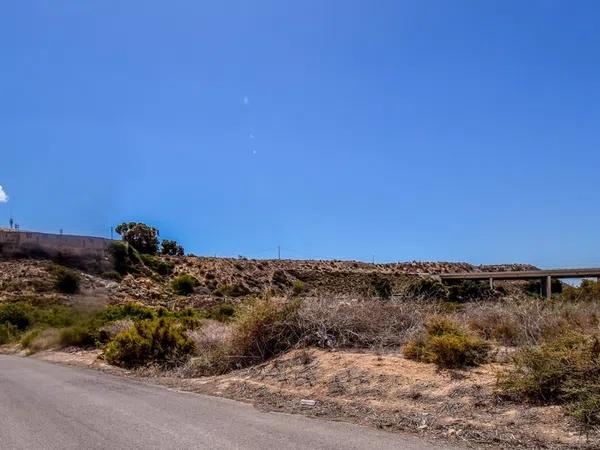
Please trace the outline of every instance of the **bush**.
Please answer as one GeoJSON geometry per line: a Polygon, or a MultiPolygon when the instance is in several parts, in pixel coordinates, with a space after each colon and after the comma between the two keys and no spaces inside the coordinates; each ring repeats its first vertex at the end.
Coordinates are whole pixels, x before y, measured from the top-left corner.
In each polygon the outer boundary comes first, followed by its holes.
{"type": "MultiPolygon", "coordinates": [[[[572,286],[565,284],[562,290],[562,299],[569,302],[596,302],[600,300],[600,282],[589,280],[583,280],[579,287],[572,286]]],[[[554,290],[553,286],[553,292],[559,292],[554,290]]]]}
{"type": "Polygon", "coordinates": [[[152,319],[156,315],[155,311],[151,308],[139,305],[135,303],[127,303],[122,305],[112,305],[105,308],[100,314],[101,319],[105,322],[109,322],[126,319],[139,320],[152,319]]]}
{"type": "Polygon", "coordinates": [[[514,357],[514,367],[499,374],[498,381],[501,394],[507,398],[527,401],[540,404],[566,404],[571,414],[586,426],[600,425],[600,353],[600,337],[574,333],[569,333],[538,346],[532,346],[521,349],[514,357]]]}
{"type": "Polygon", "coordinates": [[[423,362],[436,363],[439,367],[450,368],[459,368],[477,366],[487,361],[491,347],[486,341],[468,334],[456,323],[448,319],[440,317],[432,317],[425,325],[425,333],[408,343],[404,348],[405,357],[423,362]]]}
{"type": "Polygon", "coordinates": [[[553,339],[538,346],[530,346],[522,348],[513,358],[514,365],[512,369],[501,373],[499,379],[504,395],[511,397],[518,397],[543,404],[561,402],[570,396],[570,390],[567,382],[574,377],[596,379],[596,375],[600,375],[600,342],[597,336],[590,336],[577,333],[569,333],[558,338],[553,339]]]}
{"type": "Polygon", "coordinates": [[[4,304],[0,304],[0,324],[10,324],[17,328],[20,332],[26,329],[32,324],[33,320],[30,306],[20,303],[6,303],[4,304]]]}
{"type": "Polygon", "coordinates": [[[263,361],[282,352],[287,351],[299,342],[300,338],[297,328],[294,324],[293,318],[299,307],[299,302],[281,303],[268,299],[260,299],[249,303],[241,307],[236,321],[233,326],[231,339],[233,355],[237,355],[239,365],[246,365],[263,361]]]}
{"type": "Polygon", "coordinates": [[[235,314],[236,310],[234,306],[228,303],[224,303],[216,306],[210,309],[208,316],[210,318],[222,322],[226,322],[232,319],[235,314]]]}
{"type": "Polygon", "coordinates": [[[392,284],[389,279],[383,278],[378,278],[373,281],[373,290],[375,295],[383,299],[388,299],[392,297],[393,292],[393,288],[392,284]]]}
{"type": "Polygon", "coordinates": [[[59,333],[59,343],[64,347],[69,347],[73,346],[86,348],[87,347],[96,347],[100,342],[100,329],[92,322],[89,323],[81,324],[61,329],[59,333]]]}
{"type": "Polygon", "coordinates": [[[57,268],[55,275],[55,286],[56,290],[62,293],[67,294],[73,294],[79,291],[80,283],[81,280],[79,274],[71,270],[63,268],[57,268]]]}
{"type": "Polygon", "coordinates": [[[166,261],[157,256],[149,255],[145,254],[141,254],[140,256],[145,265],[153,271],[163,276],[167,276],[171,274],[174,268],[174,264],[168,261],[166,261]]]}
{"type": "Polygon", "coordinates": [[[494,297],[495,293],[496,292],[483,282],[472,280],[465,280],[458,284],[452,285],[448,288],[448,297],[449,301],[462,302],[487,299],[494,297]]]}
{"type": "Polygon", "coordinates": [[[294,293],[292,294],[297,296],[304,292],[305,288],[305,287],[304,283],[300,280],[296,280],[295,282],[294,280],[292,291],[294,293]]]}
{"type": "Polygon", "coordinates": [[[517,320],[512,313],[501,306],[499,308],[478,310],[472,313],[468,319],[468,327],[486,340],[495,340],[504,345],[511,346],[515,346],[520,344],[527,340],[527,336],[525,335],[526,329],[517,320]]]}
{"type": "Polygon", "coordinates": [[[231,285],[223,285],[218,287],[213,293],[218,296],[237,297],[244,296],[250,294],[250,290],[246,286],[239,284],[233,284],[231,285]]]}
{"type": "Polygon", "coordinates": [[[36,332],[29,335],[27,339],[23,339],[22,345],[27,348],[33,353],[57,347],[59,343],[59,331],[54,328],[48,328],[41,330],[36,330],[36,332]]]}
{"type": "Polygon", "coordinates": [[[363,301],[348,300],[344,297],[334,298],[306,298],[301,302],[297,313],[293,317],[302,336],[303,343],[322,347],[335,348],[344,347],[377,348],[402,345],[421,327],[424,316],[435,311],[435,306],[430,303],[410,302],[382,302],[378,300],[371,299],[363,301]]]}
{"type": "Polygon", "coordinates": [[[17,338],[18,332],[17,327],[12,324],[7,322],[8,323],[0,323],[0,345],[4,345],[13,341],[17,338]]]}
{"type": "Polygon", "coordinates": [[[173,366],[185,359],[193,351],[194,345],[182,332],[181,328],[169,318],[159,318],[151,320],[146,320],[135,323],[133,327],[118,334],[107,346],[105,352],[106,360],[110,363],[128,368],[142,366],[155,362],[167,366],[173,366]]]}
{"type": "Polygon", "coordinates": [[[233,359],[231,348],[232,327],[216,321],[207,320],[201,328],[187,333],[189,339],[193,341],[195,349],[194,356],[182,369],[182,373],[186,376],[199,377],[197,376],[217,375],[227,372],[231,367],[233,359]]]}
{"type": "Polygon", "coordinates": [[[172,279],[171,286],[176,293],[180,295],[189,295],[193,293],[195,288],[199,283],[197,279],[191,275],[185,274],[181,274],[172,279]]]}
{"type": "Polygon", "coordinates": [[[448,296],[448,291],[442,282],[433,278],[428,277],[426,278],[420,278],[409,286],[407,293],[409,297],[428,300],[445,300],[448,296]]]}
{"type": "Polygon", "coordinates": [[[26,348],[29,348],[34,339],[45,329],[41,328],[37,328],[35,329],[29,330],[28,332],[23,335],[20,341],[21,345],[26,348]]]}

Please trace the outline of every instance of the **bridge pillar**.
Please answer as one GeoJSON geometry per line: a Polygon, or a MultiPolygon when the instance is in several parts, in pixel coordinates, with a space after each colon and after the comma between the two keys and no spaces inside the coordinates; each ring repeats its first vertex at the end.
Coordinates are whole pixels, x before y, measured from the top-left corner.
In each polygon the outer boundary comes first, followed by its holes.
{"type": "Polygon", "coordinates": [[[547,276],[541,280],[542,291],[542,295],[546,297],[547,300],[551,300],[552,296],[552,278],[551,276],[547,276]]]}
{"type": "Polygon", "coordinates": [[[494,280],[491,276],[489,279],[489,286],[492,291],[494,288],[494,280]]]}

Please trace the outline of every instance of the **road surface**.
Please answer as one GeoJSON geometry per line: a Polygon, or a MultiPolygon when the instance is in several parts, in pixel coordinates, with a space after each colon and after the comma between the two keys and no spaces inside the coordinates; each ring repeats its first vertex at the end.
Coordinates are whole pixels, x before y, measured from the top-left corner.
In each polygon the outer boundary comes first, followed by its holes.
{"type": "Polygon", "coordinates": [[[311,419],[303,416],[261,412],[249,405],[225,399],[176,391],[123,378],[88,369],[63,366],[28,358],[0,356],[0,449],[11,449],[259,449],[394,449],[423,450],[447,448],[424,441],[416,437],[394,434],[350,424],[311,419]]]}

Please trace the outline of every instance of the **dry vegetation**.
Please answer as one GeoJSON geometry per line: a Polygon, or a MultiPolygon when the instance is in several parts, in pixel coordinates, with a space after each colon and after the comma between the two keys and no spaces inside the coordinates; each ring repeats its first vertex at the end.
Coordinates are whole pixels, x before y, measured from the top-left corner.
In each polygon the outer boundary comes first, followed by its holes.
{"type": "MultiPolygon", "coordinates": [[[[525,284],[505,283],[496,292],[476,283],[448,288],[435,279],[435,273],[452,270],[483,270],[474,266],[426,263],[374,265],[351,262],[316,262],[225,260],[210,258],[129,255],[143,265],[125,273],[96,276],[41,261],[0,262],[0,344],[17,342],[30,353],[74,347],[97,351],[109,363],[148,372],[150,366],[163,381],[205,392],[254,401],[270,408],[297,411],[300,398],[316,399],[317,405],[304,413],[345,418],[386,428],[432,433],[481,445],[518,447],[591,447],[600,445],[600,341],[600,288],[596,282],[586,282],[579,288],[566,287],[551,303],[527,293],[525,284]]],[[[504,266],[491,269],[521,268],[504,266]]]]}

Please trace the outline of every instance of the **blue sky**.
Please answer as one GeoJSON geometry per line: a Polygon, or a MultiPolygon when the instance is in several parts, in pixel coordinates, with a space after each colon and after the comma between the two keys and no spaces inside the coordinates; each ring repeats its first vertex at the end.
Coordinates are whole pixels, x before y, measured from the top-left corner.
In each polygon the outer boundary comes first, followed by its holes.
{"type": "Polygon", "coordinates": [[[24,229],[107,235],[111,226],[125,220],[145,221],[160,228],[162,237],[176,238],[195,254],[271,257],[281,244],[283,257],[395,260],[457,260],[477,263],[530,262],[544,267],[600,265],[600,217],[598,179],[600,171],[600,4],[592,1],[275,1],[20,1],[0,4],[0,183],[11,199],[0,205],[0,223],[7,224],[11,213],[24,229]]]}

